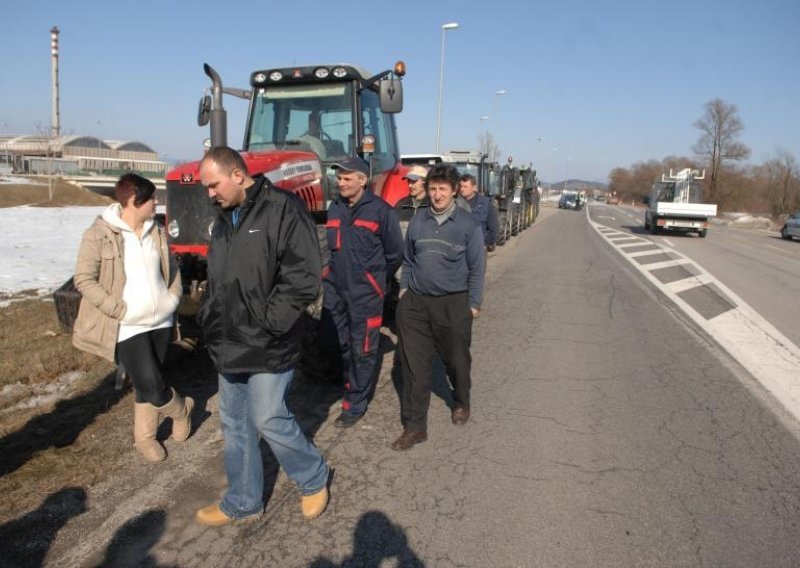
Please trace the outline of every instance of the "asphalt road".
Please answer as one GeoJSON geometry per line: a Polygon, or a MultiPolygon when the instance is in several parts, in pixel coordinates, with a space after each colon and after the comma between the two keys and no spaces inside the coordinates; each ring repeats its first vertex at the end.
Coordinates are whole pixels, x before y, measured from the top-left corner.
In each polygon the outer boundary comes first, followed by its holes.
{"type": "Polygon", "coordinates": [[[643,230],[643,209],[621,206],[603,206],[593,205],[590,209],[593,216],[606,225],[623,230],[676,250],[700,264],[710,273],[723,282],[785,335],[796,345],[800,344],[800,242],[782,240],[778,232],[762,230],[739,229],[721,225],[712,225],[705,239],[699,239],[695,235],[667,232],[651,235],[643,230]]]}
{"type": "MultiPolygon", "coordinates": [[[[797,423],[732,359],[614,251],[589,224],[584,212],[547,209],[544,217],[493,259],[483,313],[474,326],[473,417],[465,427],[452,426],[442,387],[431,403],[429,441],[401,454],[388,447],[400,432],[398,399],[390,376],[394,337],[387,333],[384,373],[367,417],[350,431],[337,431],[330,423],[338,412],[334,403],[315,410],[324,417],[314,439],[336,469],[328,512],[312,523],[302,521],[295,491],[279,475],[264,517],[259,523],[215,529],[198,527],[191,522],[192,511],[214,499],[224,487],[216,418],[205,421],[182,465],[174,490],[154,498],[152,483],[129,495],[127,512],[111,511],[106,532],[112,534],[134,507],[161,511],[159,527],[122,541],[119,558],[166,566],[429,566],[434,567],[635,566],[800,566],[800,448],[797,423]]],[[[61,545],[55,564],[92,565],[102,560],[102,549],[61,545]]],[[[159,478],[165,485],[179,473],[163,471],[159,478]]]]}

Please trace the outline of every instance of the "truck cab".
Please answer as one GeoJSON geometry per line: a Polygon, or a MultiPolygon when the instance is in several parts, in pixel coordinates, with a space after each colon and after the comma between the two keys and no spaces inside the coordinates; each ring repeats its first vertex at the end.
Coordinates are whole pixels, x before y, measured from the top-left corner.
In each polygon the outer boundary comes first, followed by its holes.
{"type": "MultiPolygon", "coordinates": [[[[219,74],[207,64],[203,67],[212,82],[211,92],[201,99],[198,112],[198,125],[210,124],[210,147],[227,145],[227,118],[222,99],[224,93],[248,100],[249,108],[241,152],[251,176],[266,176],[277,186],[296,194],[305,204],[318,223],[324,223],[329,204],[339,194],[332,164],[347,157],[360,157],[370,165],[373,192],[393,205],[408,192],[403,180],[394,114],[402,111],[402,78],[405,74],[405,65],[399,61],[393,69],[374,75],[359,67],[347,64],[320,65],[261,69],[250,74],[250,89],[224,88],[219,74]]],[[[180,165],[166,174],[166,218],[171,250],[177,254],[182,270],[196,257],[205,257],[216,215],[199,178],[199,161],[180,165]]],[[[196,277],[184,273],[185,282],[196,277]]]]}

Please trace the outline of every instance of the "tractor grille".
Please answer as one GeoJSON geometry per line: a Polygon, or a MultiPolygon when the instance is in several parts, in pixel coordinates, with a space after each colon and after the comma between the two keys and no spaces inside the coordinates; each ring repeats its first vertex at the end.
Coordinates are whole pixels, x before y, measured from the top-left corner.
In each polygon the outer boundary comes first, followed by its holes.
{"type": "Polygon", "coordinates": [[[216,216],[206,189],[200,183],[190,184],[182,184],[176,181],[167,181],[167,197],[166,201],[167,225],[170,243],[174,245],[207,245],[210,240],[210,229],[216,216]]]}

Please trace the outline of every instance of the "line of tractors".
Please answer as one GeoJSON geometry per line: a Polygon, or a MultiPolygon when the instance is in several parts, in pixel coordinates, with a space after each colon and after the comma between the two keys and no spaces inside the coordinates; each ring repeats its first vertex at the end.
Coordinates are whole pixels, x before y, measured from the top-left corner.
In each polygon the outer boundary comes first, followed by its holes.
{"type": "MultiPolygon", "coordinates": [[[[462,172],[475,175],[479,191],[494,198],[500,227],[497,244],[502,245],[533,223],[538,213],[539,195],[536,171],[527,166],[517,167],[510,158],[505,165],[490,161],[486,154],[455,151],[440,156],[400,155],[394,115],[402,111],[404,63],[399,61],[392,69],[373,75],[354,65],[336,64],[263,69],[251,72],[249,89],[225,87],[218,73],[207,64],[203,67],[211,82],[210,90],[201,98],[198,111],[198,126],[210,125],[209,146],[227,145],[227,115],[223,103],[223,94],[245,99],[249,104],[242,154],[251,175],[268,177],[274,184],[299,196],[320,225],[324,224],[327,208],[337,194],[335,176],[330,165],[347,157],[361,156],[370,166],[374,192],[392,205],[407,195],[409,189],[403,178],[411,163],[451,162],[462,172]]],[[[206,191],[199,180],[199,161],[174,167],[166,176],[166,224],[171,248],[178,258],[184,282],[197,284],[205,280],[205,257],[215,216],[206,191]]]]}

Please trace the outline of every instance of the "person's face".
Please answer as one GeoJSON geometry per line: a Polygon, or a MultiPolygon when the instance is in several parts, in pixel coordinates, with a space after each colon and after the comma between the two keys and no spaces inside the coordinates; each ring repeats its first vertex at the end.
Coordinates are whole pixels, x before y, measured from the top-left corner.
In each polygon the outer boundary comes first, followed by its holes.
{"type": "Polygon", "coordinates": [[[200,174],[201,182],[207,189],[209,197],[217,203],[224,209],[234,208],[243,203],[245,198],[244,175],[240,170],[236,169],[229,173],[225,173],[215,161],[207,160],[202,163],[200,170],[200,174]]]}
{"type": "Polygon", "coordinates": [[[459,190],[461,196],[468,200],[473,198],[477,192],[477,188],[475,184],[470,180],[464,180],[460,181],[459,190]]]}
{"type": "Polygon", "coordinates": [[[442,180],[433,180],[428,182],[427,194],[434,210],[438,212],[443,211],[450,207],[453,203],[456,197],[456,191],[449,182],[442,180]]]}
{"type": "Polygon", "coordinates": [[[156,208],[157,202],[155,192],[148,200],[137,205],[135,193],[131,193],[127,200],[122,204],[124,209],[125,209],[134,213],[136,219],[143,222],[154,218],[156,213],[156,208]]]}
{"type": "Polygon", "coordinates": [[[366,185],[366,178],[360,173],[338,169],[336,175],[337,183],[341,197],[352,204],[356,203],[362,196],[366,185]]]}
{"type": "Polygon", "coordinates": [[[425,182],[424,178],[415,179],[408,178],[407,181],[409,188],[409,193],[412,198],[416,199],[420,199],[424,193],[425,187],[425,182]]]}
{"type": "Polygon", "coordinates": [[[156,195],[154,192],[153,194],[148,200],[144,202],[139,205],[134,205],[143,220],[149,220],[155,218],[157,202],[156,195]]]}

